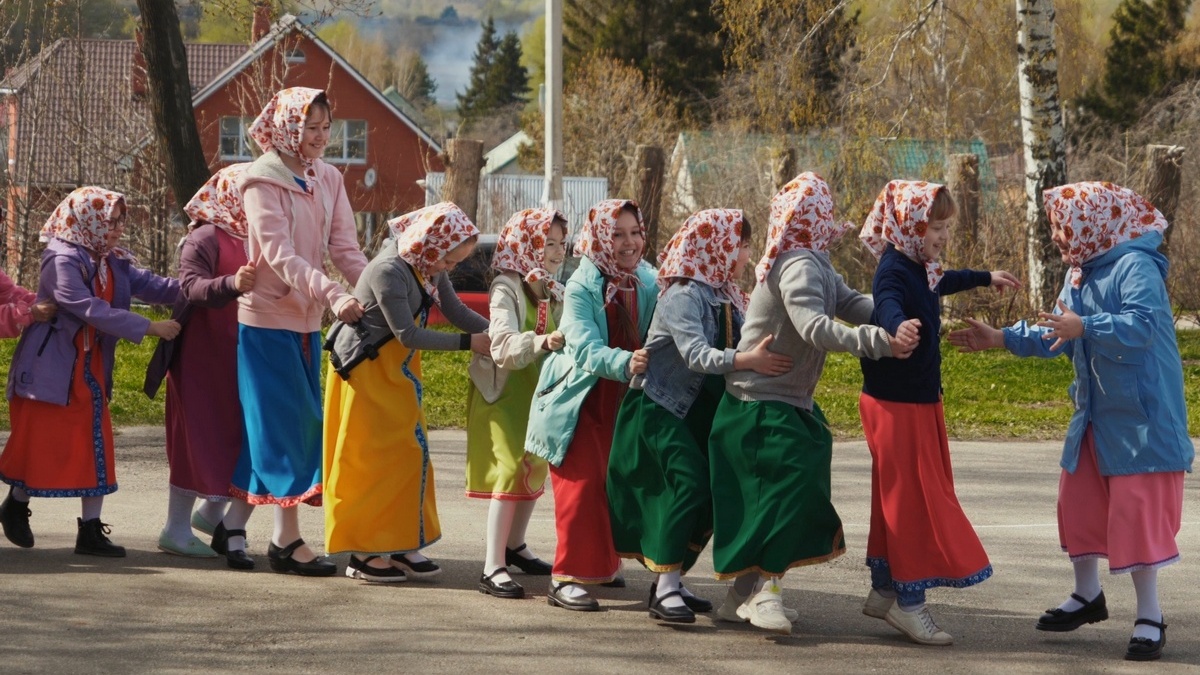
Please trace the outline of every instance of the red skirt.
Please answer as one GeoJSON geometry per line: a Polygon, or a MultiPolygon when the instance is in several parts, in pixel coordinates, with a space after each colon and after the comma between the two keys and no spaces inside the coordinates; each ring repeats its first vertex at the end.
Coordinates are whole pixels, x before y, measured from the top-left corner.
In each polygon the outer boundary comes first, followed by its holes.
{"type": "Polygon", "coordinates": [[[976,584],[991,576],[992,570],[986,552],[956,497],[942,403],[922,404],[885,401],[861,394],[860,411],[866,438],[872,457],[871,518],[867,549],[867,564],[872,567],[888,567],[897,590],[914,591],[939,586],[964,587],[976,584]]]}

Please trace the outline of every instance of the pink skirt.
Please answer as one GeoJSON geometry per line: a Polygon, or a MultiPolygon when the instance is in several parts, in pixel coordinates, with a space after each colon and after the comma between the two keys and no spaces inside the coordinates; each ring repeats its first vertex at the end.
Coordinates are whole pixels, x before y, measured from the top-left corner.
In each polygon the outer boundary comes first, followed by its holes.
{"type": "Polygon", "coordinates": [[[1113,476],[1101,476],[1096,459],[1093,433],[1090,424],[1085,432],[1075,473],[1061,472],[1057,513],[1060,543],[1072,562],[1092,558],[1106,558],[1113,574],[1164,567],[1179,560],[1180,556],[1175,538],[1181,526],[1184,472],[1160,472],[1113,476]]]}

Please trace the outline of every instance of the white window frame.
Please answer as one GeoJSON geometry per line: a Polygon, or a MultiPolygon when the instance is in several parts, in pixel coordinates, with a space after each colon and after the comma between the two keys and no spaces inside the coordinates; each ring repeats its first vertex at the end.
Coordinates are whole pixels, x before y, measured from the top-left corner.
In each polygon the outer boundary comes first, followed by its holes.
{"type": "Polygon", "coordinates": [[[369,148],[368,142],[369,132],[369,125],[366,119],[334,119],[330,131],[330,142],[326,149],[323,160],[332,164],[366,164],[369,148]],[[346,137],[345,131],[348,124],[362,124],[362,138],[350,139],[346,137]],[[363,148],[362,157],[352,158],[348,156],[349,142],[356,142],[361,141],[363,148]],[[340,153],[336,155],[329,154],[330,150],[338,148],[340,143],[340,153]]]}
{"type": "Polygon", "coordinates": [[[252,141],[247,131],[254,118],[246,117],[222,116],[218,123],[218,148],[221,160],[232,160],[245,161],[254,159],[252,141]],[[245,153],[229,155],[224,152],[225,140],[233,138],[225,133],[225,122],[230,119],[238,120],[238,149],[245,153]]]}

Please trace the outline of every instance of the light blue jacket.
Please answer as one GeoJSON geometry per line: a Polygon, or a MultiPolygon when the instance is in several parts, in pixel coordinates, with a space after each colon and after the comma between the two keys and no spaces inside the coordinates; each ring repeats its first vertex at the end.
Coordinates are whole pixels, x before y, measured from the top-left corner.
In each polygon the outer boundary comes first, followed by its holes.
{"type": "Polygon", "coordinates": [[[1083,282],[1078,290],[1067,282],[1059,296],[1083,320],[1084,334],[1053,353],[1050,342],[1041,338],[1049,330],[1022,322],[1004,330],[1005,347],[1016,356],[1053,357],[1065,352],[1072,360],[1076,377],[1068,392],[1076,408],[1068,428],[1060,466],[1071,474],[1076,470],[1082,440],[1088,423],[1092,424],[1099,467],[1104,476],[1191,470],[1195,450],[1188,435],[1182,369],[1165,282],[1169,262],[1157,250],[1162,235],[1154,233],[1123,243],[1083,265],[1083,282]]]}
{"type": "MultiPolygon", "coordinates": [[[[648,397],[678,418],[684,418],[698,395],[706,374],[725,374],[733,370],[737,348],[715,349],[718,324],[716,312],[724,310],[712,287],[698,282],[672,284],[659,300],[647,337],[646,348],[649,353],[649,364],[641,385],[648,397]]],[[[734,328],[739,329],[743,317],[734,309],[734,328]]]]}
{"type": "MultiPolygon", "coordinates": [[[[631,357],[630,352],[610,346],[604,302],[604,279],[599,269],[585,256],[566,284],[562,318],[559,328],[565,339],[564,349],[548,354],[542,365],[530,412],[525,446],[527,451],[557,466],[561,465],[573,436],[583,402],[600,377],[625,382],[629,380],[627,367],[631,357]]],[[[638,284],[638,334],[644,338],[654,312],[658,293],[655,269],[643,261],[637,270],[638,284]]]]}

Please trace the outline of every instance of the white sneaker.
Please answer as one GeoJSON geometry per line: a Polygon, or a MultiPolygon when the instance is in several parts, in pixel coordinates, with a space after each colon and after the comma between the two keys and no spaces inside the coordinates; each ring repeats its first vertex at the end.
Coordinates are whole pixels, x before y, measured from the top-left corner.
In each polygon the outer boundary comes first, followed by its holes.
{"type": "MultiPolygon", "coordinates": [[[[743,623],[749,620],[751,610],[745,605],[746,599],[736,593],[731,585],[727,591],[727,595],[723,603],[716,613],[718,620],[734,623],[743,623]]],[[[799,611],[783,606],[783,613],[790,623],[795,623],[799,617],[799,611]]]]}
{"type": "Polygon", "coordinates": [[[889,598],[882,595],[876,589],[872,588],[869,593],[862,609],[863,614],[873,618],[884,619],[888,611],[896,601],[895,597],[889,598]]]}
{"type": "Polygon", "coordinates": [[[751,624],[763,629],[786,634],[791,634],[792,624],[786,615],[781,594],[765,588],[737,609],[738,615],[748,619],[751,624]]]}
{"type": "Polygon", "coordinates": [[[953,639],[951,635],[941,630],[934,621],[927,607],[923,607],[919,610],[914,612],[905,612],[896,602],[887,611],[884,618],[887,623],[902,632],[912,641],[919,644],[941,646],[952,645],[953,639]]]}

